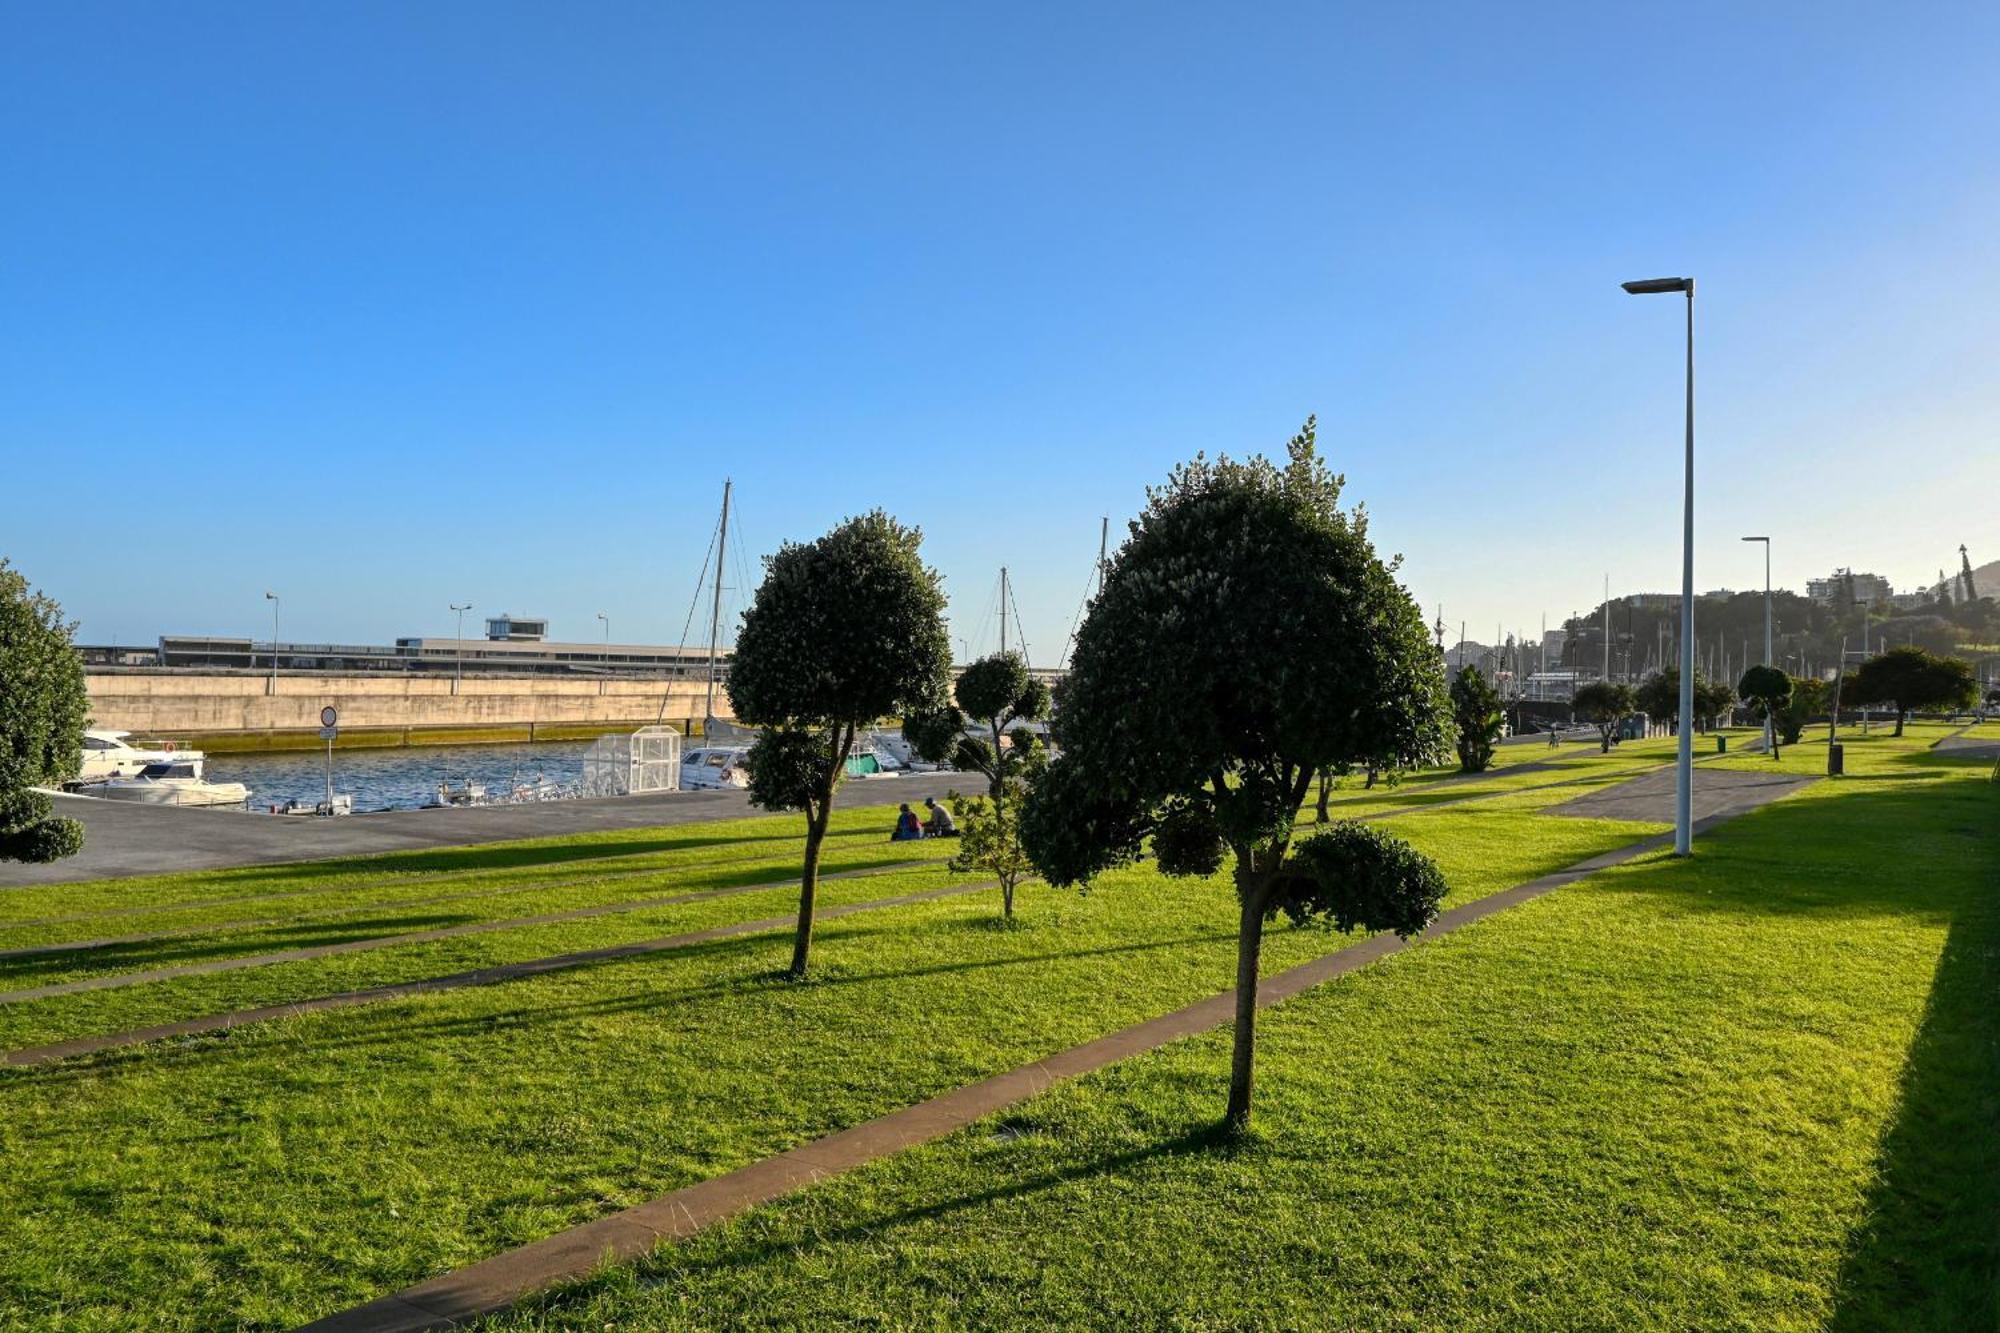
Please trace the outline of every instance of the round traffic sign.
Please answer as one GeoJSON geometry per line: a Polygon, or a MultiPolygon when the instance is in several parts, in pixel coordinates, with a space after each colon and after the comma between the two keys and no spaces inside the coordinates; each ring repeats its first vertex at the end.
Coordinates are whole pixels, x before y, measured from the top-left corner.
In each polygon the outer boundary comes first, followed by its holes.
{"type": "Polygon", "coordinates": [[[337,710],[330,705],[322,708],[320,716],[323,726],[330,727],[334,726],[337,720],[337,710]]]}

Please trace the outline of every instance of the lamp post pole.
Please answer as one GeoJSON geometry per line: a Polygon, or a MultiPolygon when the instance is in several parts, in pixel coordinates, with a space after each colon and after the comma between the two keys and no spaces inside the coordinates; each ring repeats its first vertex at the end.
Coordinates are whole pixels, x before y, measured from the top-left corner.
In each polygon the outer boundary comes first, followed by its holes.
{"type": "MultiPolygon", "coordinates": [[[[604,673],[609,671],[609,655],[608,650],[610,638],[609,620],[607,614],[600,611],[596,614],[596,618],[603,622],[604,643],[606,648],[604,666],[604,673]]],[[[601,672],[599,682],[599,695],[605,694],[606,676],[601,672]]]]}
{"type": "Polygon", "coordinates": [[[275,696],[276,691],[278,660],[279,614],[280,598],[274,591],[267,590],[264,594],[265,598],[271,602],[273,614],[273,635],[271,645],[271,654],[270,673],[267,686],[267,694],[275,696]]]}
{"type": "MultiPolygon", "coordinates": [[[[1744,536],[1741,541],[1762,543],[1765,557],[1764,640],[1763,666],[1774,666],[1772,593],[1770,565],[1771,539],[1767,536],[1744,536]]],[[[1773,741],[1774,721],[1767,716],[1765,731],[1767,749],[1773,741]]]]}
{"type": "Polygon", "coordinates": [[[1622,285],[1630,295],[1680,293],[1686,297],[1686,357],[1683,550],[1676,811],[1675,856],[1692,854],[1692,744],[1693,682],[1695,665],[1693,556],[1694,522],[1694,278],[1668,278],[1627,282],[1622,285]]]}
{"type": "Polygon", "coordinates": [[[463,613],[471,608],[472,604],[467,604],[449,604],[450,609],[456,614],[455,649],[455,667],[452,691],[453,695],[459,695],[462,683],[463,639],[463,613]]]}

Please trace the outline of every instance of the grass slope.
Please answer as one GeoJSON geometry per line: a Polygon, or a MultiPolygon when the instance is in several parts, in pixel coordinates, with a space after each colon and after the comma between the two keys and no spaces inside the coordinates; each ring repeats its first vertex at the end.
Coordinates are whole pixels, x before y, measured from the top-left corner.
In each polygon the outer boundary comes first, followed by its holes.
{"type": "MultiPolygon", "coordinates": [[[[781,933],[480,989],[380,1003],[0,1075],[0,1324],[87,1329],[286,1327],[1217,992],[1232,976],[1235,909],[1227,882],[1169,883],[1144,866],[1117,874],[1086,896],[1029,887],[1020,928],[1000,928],[991,893],[892,909],[827,924],[816,948],[816,980],[801,987],[778,978],[790,944],[781,933]]],[[[528,956],[757,915],[794,897],[780,890],[697,905],[37,1002],[0,1011],[10,1045],[411,974],[426,975],[509,954],[528,956]]],[[[1406,835],[1440,859],[1460,902],[1632,841],[1653,828],[1470,806],[1397,821],[1406,835]]],[[[264,892],[312,877],[284,866],[272,881],[235,871],[154,884],[146,901],[166,904],[264,892]]],[[[1319,931],[1277,930],[1265,954],[1273,970],[1343,944],[1319,931]]],[[[831,895],[881,896],[910,882],[946,882],[933,866],[828,887],[831,895]]],[[[426,854],[431,871],[489,870],[512,850],[458,858],[426,854]]],[[[585,861],[628,839],[609,838],[562,853],[585,861]]],[[[355,883],[383,875],[380,863],[340,868],[355,883]]],[[[85,898],[108,910],[118,898],[95,888],[85,898]]],[[[1511,796],[1530,805],[1561,794],[1511,796]]]]}
{"type": "Polygon", "coordinates": [[[1257,1137],[1233,1148],[1211,1140],[1229,1055],[1224,1033],[1179,1043],[1062,1088],[1000,1118],[826,1184],[597,1280],[490,1321],[500,1329],[775,1327],[1553,1329],[1993,1329],[2000,1219],[2000,792],[1985,768],[1921,752],[1934,736],[1914,730],[1908,744],[1872,738],[1849,751],[1850,778],[1822,784],[1708,835],[1689,864],[1654,858],[1609,872],[1311,993],[1267,1015],[1262,1031],[1257,1137]]]}

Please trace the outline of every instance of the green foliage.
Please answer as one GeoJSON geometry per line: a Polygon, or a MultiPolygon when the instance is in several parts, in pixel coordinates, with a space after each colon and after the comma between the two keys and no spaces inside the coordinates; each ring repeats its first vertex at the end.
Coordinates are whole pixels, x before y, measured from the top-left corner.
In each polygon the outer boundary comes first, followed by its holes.
{"type": "MultiPolygon", "coordinates": [[[[1646,678],[1638,688],[1636,698],[1637,708],[1655,722],[1670,725],[1678,725],[1680,677],[1678,667],[1669,667],[1646,678]]],[[[1693,688],[1696,729],[1703,729],[1709,721],[1733,709],[1736,691],[1725,682],[1712,682],[1697,671],[1693,688]]]]}
{"type": "Polygon", "coordinates": [[[1084,882],[1135,855],[1137,834],[1153,832],[1164,870],[1201,875],[1221,869],[1220,845],[1234,853],[1234,880],[1243,909],[1239,940],[1238,1013],[1229,1120],[1247,1124],[1257,956],[1264,918],[1276,908],[1297,812],[1315,773],[1348,765],[1391,771],[1433,761],[1444,753],[1450,712],[1441,659],[1419,610],[1368,540],[1365,513],[1340,509],[1341,480],[1320,461],[1310,420],[1280,466],[1260,456],[1243,462],[1199,456],[1152,491],[1079,631],[1054,728],[1061,752],[1031,789],[1023,830],[1028,851],[1044,877],[1056,883],[1084,882]]]}
{"type": "Polygon", "coordinates": [[[1499,695],[1476,668],[1465,665],[1453,678],[1449,689],[1456,736],[1456,749],[1463,772],[1482,772],[1491,765],[1496,744],[1504,729],[1504,709],[1499,695]]]}
{"type": "Polygon", "coordinates": [[[1776,759],[1785,737],[1780,734],[1778,721],[1792,694],[1794,683],[1790,676],[1778,668],[1760,664],[1748,668],[1739,681],[1737,693],[1758,715],[1772,725],[1772,757],[1776,759]]]}
{"type": "Polygon", "coordinates": [[[0,557],[0,860],[44,862],[75,854],[83,844],[83,827],[74,821],[53,818],[48,800],[26,789],[60,784],[78,772],[89,707],[82,667],[72,642],[74,628],[53,599],[31,590],[25,578],[0,557]]]}
{"type": "Polygon", "coordinates": [[[1939,657],[1919,647],[1903,646],[1890,649],[1862,663],[1855,674],[1856,691],[1851,701],[1862,704],[1886,704],[1893,708],[1897,717],[1896,735],[1901,735],[1908,716],[1912,711],[1954,711],[1973,706],[1979,698],[1978,687],[1970,664],[1956,657],[1939,657]]]}
{"type": "Polygon", "coordinates": [[[772,809],[804,809],[808,828],[792,975],[804,976],[808,960],[819,851],[844,763],[858,728],[883,717],[933,712],[942,705],[950,668],[949,640],[942,620],[945,601],[938,575],[920,559],[921,533],[878,511],[848,520],[811,544],[788,543],[766,561],[766,576],[743,620],[729,675],[729,697],[737,719],[767,731],[751,753],[751,799],[772,809]]]}
{"type": "Polygon", "coordinates": [[[1573,696],[1572,709],[1576,716],[1596,726],[1600,733],[1601,749],[1608,753],[1619,723],[1638,709],[1638,701],[1634,690],[1628,685],[1606,681],[1595,681],[1580,687],[1573,696]]]}
{"type": "Polygon", "coordinates": [[[956,707],[948,704],[904,718],[904,735],[918,754],[928,760],[983,774],[989,780],[989,796],[1003,800],[1002,783],[1032,762],[1043,747],[1031,729],[1013,724],[1043,719],[1050,709],[1050,693],[1045,684],[1031,677],[1025,662],[1019,655],[1008,649],[968,665],[955,686],[956,707]],[[985,729],[987,737],[967,735],[967,728],[975,724],[985,729]]]}
{"type": "Polygon", "coordinates": [[[773,727],[758,734],[747,755],[748,791],[752,804],[773,811],[806,811],[823,788],[829,764],[838,767],[832,732],[801,727],[773,727]]]}
{"type": "Polygon", "coordinates": [[[744,618],[729,674],[728,692],[736,717],[749,725],[826,727],[867,722],[936,708],[944,698],[950,663],[949,643],[942,618],[946,602],[938,576],[920,559],[921,532],[877,511],[849,520],[813,543],[788,543],[766,561],[766,576],[744,618]]]}
{"type": "Polygon", "coordinates": [[[1004,779],[1002,797],[974,796],[962,798],[956,791],[948,792],[947,802],[953,810],[960,833],[958,849],[949,864],[954,872],[987,874],[998,881],[1002,891],[1004,917],[1012,919],[1017,884],[1033,873],[1034,867],[1022,845],[1020,834],[1020,813],[1025,785],[1020,777],[1011,774],[1004,779]]]}
{"type": "Polygon", "coordinates": [[[1775,716],[1775,727],[1783,744],[1795,744],[1799,741],[1806,723],[1813,717],[1827,710],[1830,703],[1830,688],[1826,681],[1815,678],[1793,677],[1791,681],[1791,689],[1784,703],[1775,716]]]}
{"type": "Polygon", "coordinates": [[[1297,924],[1318,921],[1346,934],[1360,928],[1391,930],[1407,939],[1434,921],[1448,889],[1442,873],[1429,858],[1379,827],[1354,821],[1342,821],[1300,843],[1270,910],[1282,911],[1297,924]]]}

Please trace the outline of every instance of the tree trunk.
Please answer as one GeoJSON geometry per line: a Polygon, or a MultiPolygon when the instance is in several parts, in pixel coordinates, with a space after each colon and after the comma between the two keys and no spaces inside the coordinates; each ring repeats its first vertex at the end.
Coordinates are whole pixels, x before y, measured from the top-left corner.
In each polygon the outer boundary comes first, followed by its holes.
{"type": "Polygon", "coordinates": [[[1907,716],[1907,712],[1899,709],[1897,715],[1896,728],[1893,736],[1898,738],[1902,737],[1904,733],[1904,724],[1907,716]]]}
{"type": "Polygon", "coordinates": [[[803,979],[807,973],[812,936],[820,852],[830,816],[830,800],[822,800],[818,810],[809,815],[795,943],[789,974],[794,979],[803,979]]]}
{"type": "Polygon", "coordinates": [[[1003,918],[1010,921],[1013,916],[1015,883],[1011,877],[1003,877],[1002,881],[1003,901],[1003,918]]]}
{"type": "Polygon", "coordinates": [[[1231,1075],[1226,1124],[1231,1131],[1241,1133],[1249,1129],[1254,1075],[1255,1027],[1263,919],[1262,894],[1261,890],[1254,893],[1239,893],[1241,904],[1239,930],[1234,1030],[1231,1075]]]}
{"type": "Polygon", "coordinates": [[[1323,824],[1330,822],[1329,802],[1333,779],[1331,773],[1323,771],[1317,776],[1318,796],[1316,808],[1316,824],[1323,824]]]}
{"type": "Polygon", "coordinates": [[[1601,752],[1608,754],[1611,744],[1612,734],[1609,729],[1600,729],[1601,741],[1601,752]]]}
{"type": "Polygon", "coordinates": [[[830,739],[830,764],[824,776],[816,806],[808,808],[808,830],[802,872],[800,903],[793,956],[788,975],[801,981],[807,974],[812,935],[820,852],[829,825],[834,793],[848,749],[852,742],[852,731],[834,727],[830,739]]]}

